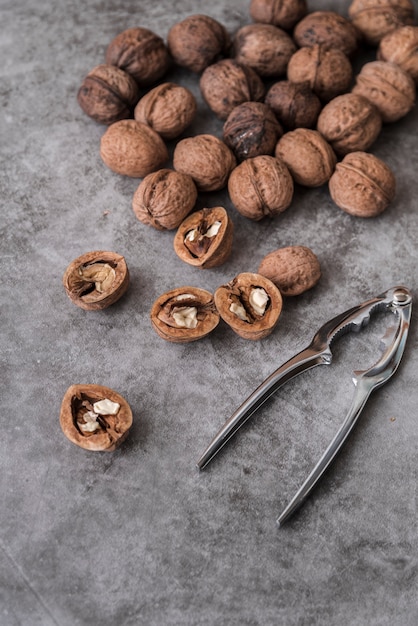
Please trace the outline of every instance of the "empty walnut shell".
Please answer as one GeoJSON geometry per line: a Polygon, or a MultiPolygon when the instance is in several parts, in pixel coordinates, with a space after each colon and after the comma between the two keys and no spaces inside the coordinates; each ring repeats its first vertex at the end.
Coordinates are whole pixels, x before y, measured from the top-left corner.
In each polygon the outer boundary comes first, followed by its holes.
{"type": "Polygon", "coordinates": [[[293,34],[294,38],[299,47],[312,46],[317,44],[321,44],[328,48],[335,48],[340,50],[349,56],[357,49],[359,38],[359,34],[357,30],[350,21],[337,13],[332,11],[316,11],[309,14],[297,23],[293,34]]]}
{"type": "Polygon", "coordinates": [[[236,107],[235,107],[228,117],[223,127],[223,138],[225,142],[231,149],[234,153],[238,161],[240,161],[263,154],[272,155],[276,144],[279,138],[283,135],[283,130],[271,108],[267,104],[256,102],[246,102],[236,107]]]}
{"type": "Polygon", "coordinates": [[[411,76],[417,85],[418,83],[418,26],[403,26],[387,34],[380,42],[377,54],[379,60],[395,63],[411,76]]]}
{"type": "Polygon", "coordinates": [[[60,416],[60,425],[66,437],[73,443],[82,448],[93,451],[104,451],[109,452],[115,450],[126,438],[133,422],[132,410],[126,400],[119,394],[108,387],[92,384],[77,384],[69,387],[64,396],[61,407],[60,416]],[[110,414],[106,414],[106,410],[111,410],[110,414]],[[103,403],[104,400],[111,401],[103,403]]]}
{"type": "Polygon", "coordinates": [[[255,273],[241,273],[227,284],[218,288],[214,294],[216,306],[222,319],[231,327],[234,332],[245,339],[254,340],[259,340],[269,335],[277,325],[282,309],[283,300],[280,291],[268,278],[255,273]]]}
{"type": "Polygon", "coordinates": [[[336,156],[330,145],[318,131],[309,129],[299,128],[284,134],[277,144],[275,150],[275,156],[281,158],[288,168],[293,178],[298,184],[309,187],[317,187],[326,183],[329,179],[334,171],[337,160],[336,156]]]}
{"type": "Polygon", "coordinates": [[[307,14],[307,4],[306,0],[251,0],[250,7],[250,15],[254,22],[258,22],[272,24],[285,30],[290,30],[300,20],[307,14]]]}
{"type": "Polygon", "coordinates": [[[220,318],[211,293],[203,289],[189,286],[184,286],[165,293],[156,299],[152,307],[150,315],[153,328],[160,337],[168,341],[176,343],[182,343],[194,341],[204,337],[214,330],[219,323],[220,318]]]}
{"type": "Polygon", "coordinates": [[[367,43],[376,46],[386,34],[404,25],[413,24],[414,16],[414,3],[410,0],[353,0],[349,7],[348,12],[352,22],[359,31],[367,43]]]}
{"type": "Polygon", "coordinates": [[[345,156],[343,160],[337,164],[335,171],[329,182],[329,188],[332,199],[340,208],[351,215],[359,217],[374,217],[383,212],[394,198],[396,190],[396,179],[390,168],[382,161],[372,154],[361,152],[354,152],[345,156]]]}
{"type": "Polygon", "coordinates": [[[231,253],[233,237],[233,223],[223,207],[212,207],[196,211],[186,218],[180,225],[174,238],[174,250],[180,259],[193,266],[206,269],[220,266],[225,262],[231,253]]]}
{"type": "Polygon", "coordinates": [[[265,256],[262,260],[258,269],[258,273],[270,279],[279,289],[283,296],[295,296],[299,295],[315,286],[318,282],[321,276],[321,270],[319,261],[317,257],[310,248],[303,246],[288,246],[273,251],[265,256]]]}
{"type": "Polygon", "coordinates": [[[288,33],[281,29],[271,24],[264,24],[258,23],[244,26],[236,32],[233,43],[234,56],[237,61],[253,68],[261,77],[277,77],[285,75],[288,62],[293,53],[296,51],[296,46],[288,33]]]}
{"type": "Polygon", "coordinates": [[[129,283],[129,271],[124,257],[114,252],[106,251],[93,251],[82,255],[71,262],[65,271],[63,278],[63,283],[66,293],[73,303],[85,310],[99,310],[107,308],[121,298],[127,290],[129,283]]]}
{"type": "Polygon", "coordinates": [[[293,130],[300,127],[305,128],[313,128],[316,124],[320,112],[322,107],[321,102],[318,97],[312,90],[308,82],[296,83],[286,80],[282,80],[273,84],[268,91],[265,98],[265,103],[269,105],[278,119],[287,130],[293,130]]]}

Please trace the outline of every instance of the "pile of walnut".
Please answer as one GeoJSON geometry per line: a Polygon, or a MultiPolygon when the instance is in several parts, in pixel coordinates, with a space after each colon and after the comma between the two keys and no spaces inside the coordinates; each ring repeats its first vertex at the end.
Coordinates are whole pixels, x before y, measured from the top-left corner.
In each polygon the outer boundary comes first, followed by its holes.
{"type": "MultiPolygon", "coordinates": [[[[106,165],[117,174],[142,178],[131,202],[137,219],[159,230],[176,230],[173,249],[182,260],[201,269],[223,264],[232,250],[232,221],[223,206],[195,211],[198,193],[227,189],[233,206],[240,214],[253,221],[277,216],[291,206],[295,184],[310,187],[327,185],[333,202],[352,216],[367,218],[381,214],[395,197],[395,176],[384,162],[369,152],[383,125],[397,121],[413,109],[418,78],[418,26],[414,26],[414,8],[411,0],[352,0],[347,19],[332,10],[308,13],[306,0],[251,0],[249,11],[253,21],[232,35],[216,19],[203,15],[192,15],[171,27],[166,41],[148,29],[137,27],[121,32],[108,46],[104,61],[86,76],[78,92],[78,102],[85,113],[98,122],[109,126],[101,138],[100,155],[106,165]],[[197,114],[197,102],[188,88],[162,80],[173,64],[198,75],[201,93],[209,109],[224,122],[222,138],[207,134],[188,136],[186,131],[197,114]],[[355,77],[352,63],[361,46],[377,48],[376,60],[367,62],[355,77]],[[175,141],[171,169],[167,142],[175,141]]],[[[282,306],[281,295],[296,295],[316,285],[321,273],[316,255],[303,245],[274,250],[263,259],[256,274],[241,274],[212,294],[187,287],[162,295],[154,304],[151,316],[157,334],[171,341],[189,341],[204,336],[217,325],[220,315],[241,337],[261,338],[275,326],[282,306]]]]}

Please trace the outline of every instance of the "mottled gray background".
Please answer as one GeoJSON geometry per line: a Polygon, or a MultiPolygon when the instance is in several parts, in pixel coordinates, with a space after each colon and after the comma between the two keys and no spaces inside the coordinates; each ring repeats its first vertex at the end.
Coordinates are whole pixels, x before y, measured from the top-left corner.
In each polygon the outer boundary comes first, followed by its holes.
{"type": "MultiPolygon", "coordinates": [[[[418,622],[417,591],[417,373],[418,362],[416,312],[404,360],[397,376],[372,397],[345,448],[309,501],[290,523],[279,530],[274,521],[339,426],[352,398],[351,369],[372,364],[387,320],[336,343],[334,366],[311,371],[283,388],[237,435],[204,473],[197,472],[195,462],[222,422],[271,371],[305,345],[318,327],[332,315],[401,282],[418,296],[416,247],[418,234],[417,109],[396,124],[386,126],[372,151],[392,167],[399,184],[396,200],[380,218],[364,220],[344,214],[331,202],[327,189],[296,190],[293,205],[276,220],[253,224],[236,213],[224,192],[199,196],[199,206],[226,205],[236,226],[232,258],[220,269],[200,271],[181,262],[172,251],[173,232],[158,232],[137,222],[130,204],[139,181],[115,175],[102,164],[98,149],[103,129],[79,110],[75,94],[84,75],[103,60],[105,48],[114,36],[129,26],[147,26],[165,38],[170,25],[192,13],[206,13],[222,21],[231,33],[249,21],[248,1],[161,0],[157,2],[100,0],[0,0],[0,151],[1,253],[0,622],[2,626],[142,625],[146,626],[283,625],[415,626],[418,622]],[[192,344],[174,345],[159,339],[150,326],[149,311],[154,299],[168,289],[189,284],[213,290],[242,271],[256,271],[262,256],[278,247],[295,244],[309,245],[320,259],[323,275],[317,287],[298,298],[286,301],[280,323],[272,335],[261,342],[246,342],[222,324],[209,338],[192,344]],[[125,445],[113,454],[87,452],[71,444],[62,434],[58,419],[62,396],[72,383],[97,383],[115,388],[130,402],[135,424],[125,445]],[[85,312],[71,304],[60,283],[66,266],[78,255],[94,249],[112,249],[125,256],[131,273],[131,288],[121,301],[104,312],[85,312]]],[[[220,135],[223,125],[214,119],[200,97],[197,78],[183,70],[170,77],[192,89],[199,101],[199,117],[188,133],[207,131],[220,135]]],[[[310,1],[309,9],[338,7],[345,16],[349,2],[310,1]]]]}

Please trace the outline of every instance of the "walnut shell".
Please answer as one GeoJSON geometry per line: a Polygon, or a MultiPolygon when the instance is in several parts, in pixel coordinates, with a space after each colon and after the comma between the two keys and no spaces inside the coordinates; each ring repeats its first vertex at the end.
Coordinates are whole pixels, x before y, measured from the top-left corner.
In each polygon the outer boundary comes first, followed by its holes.
{"type": "Polygon", "coordinates": [[[69,387],[63,398],[60,413],[60,425],[65,435],[71,442],[84,449],[92,451],[103,451],[110,452],[115,450],[126,438],[133,422],[132,410],[126,400],[118,393],[108,387],[92,384],[77,384],[69,387]],[[112,403],[116,403],[120,408],[114,407],[115,414],[94,413],[94,405],[103,400],[108,400],[112,403]],[[96,430],[82,429],[89,422],[93,422],[96,430]],[[88,420],[92,413],[93,420],[88,420]],[[84,421],[86,415],[88,422],[84,421]]]}
{"type": "Polygon", "coordinates": [[[394,122],[405,116],[413,107],[415,103],[415,84],[412,78],[401,68],[393,63],[389,63],[384,61],[372,61],[364,65],[357,77],[352,92],[363,96],[372,102],[379,111],[383,121],[387,123],[394,122]]]}
{"type": "Polygon", "coordinates": [[[223,264],[230,255],[232,249],[233,235],[233,223],[223,207],[203,208],[191,214],[181,223],[174,238],[174,249],[178,257],[190,265],[204,269],[217,267],[223,264]]]}
{"type": "Polygon", "coordinates": [[[184,286],[170,291],[163,294],[156,299],[151,309],[150,317],[153,328],[161,338],[174,343],[184,343],[194,341],[204,337],[214,330],[219,323],[220,319],[212,294],[204,289],[188,286],[184,286]]]}
{"type": "Polygon", "coordinates": [[[282,309],[283,301],[280,291],[268,278],[255,273],[240,273],[228,283],[218,288],[214,293],[215,303],[220,315],[236,334],[246,339],[253,340],[259,340],[271,334],[278,322],[282,309]],[[259,289],[266,300],[265,309],[253,306],[258,301],[253,297],[259,289]]]}
{"type": "Polygon", "coordinates": [[[353,0],[349,7],[348,12],[352,22],[359,31],[366,42],[373,46],[377,46],[382,38],[388,33],[404,25],[413,24],[414,18],[414,6],[412,0],[353,0]]]}
{"type": "Polygon", "coordinates": [[[121,298],[129,287],[129,271],[124,257],[114,252],[106,251],[92,251],[84,254],[72,261],[66,269],[63,278],[63,285],[68,296],[73,303],[85,310],[99,310],[107,308],[121,298]]]}
{"type": "Polygon", "coordinates": [[[279,289],[283,296],[295,296],[299,295],[315,286],[318,282],[321,276],[321,270],[319,261],[317,257],[309,247],[297,245],[280,248],[266,255],[262,260],[258,269],[258,273],[270,279],[279,289]]]}
{"type": "Polygon", "coordinates": [[[228,117],[223,127],[223,138],[225,142],[234,153],[238,161],[264,154],[272,155],[278,139],[283,134],[283,130],[275,115],[269,106],[263,103],[255,102],[246,102],[234,108],[228,117]]]}
{"type": "Polygon", "coordinates": [[[318,187],[326,183],[331,176],[335,168],[337,158],[333,150],[330,145],[318,131],[300,128],[289,132],[283,135],[276,145],[275,156],[281,158],[288,168],[293,178],[298,184],[309,187],[318,187]]]}
{"type": "Polygon", "coordinates": [[[120,33],[110,42],[105,53],[106,63],[119,67],[134,77],[134,78],[140,86],[148,86],[159,80],[166,72],[170,65],[170,59],[167,48],[162,39],[152,31],[142,27],[136,27],[127,29],[120,33]]]}
{"type": "Polygon", "coordinates": [[[200,73],[207,67],[218,60],[222,57],[227,55],[230,45],[230,38],[228,33],[224,26],[216,20],[206,15],[197,14],[189,16],[172,26],[169,31],[167,41],[169,50],[176,64],[186,68],[196,73],[200,73]]]}
{"type": "Polygon", "coordinates": [[[131,117],[135,106],[139,98],[139,89],[134,79],[121,69],[110,65],[103,64],[97,66],[90,71],[84,79],[78,91],[77,98],[79,105],[86,114],[97,122],[108,125],[120,120],[131,117]]]}
{"type": "Polygon", "coordinates": [[[300,21],[296,26],[293,35],[296,42],[299,47],[312,46],[317,44],[321,44],[328,48],[335,48],[340,50],[349,56],[358,48],[359,34],[357,30],[350,21],[333,11],[316,11],[309,14],[300,21]]]}
{"type": "Polygon", "coordinates": [[[342,155],[355,151],[363,151],[368,149],[378,137],[382,126],[382,120],[379,112],[374,105],[361,95],[352,93],[348,93],[336,97],[324,106],[318,118],[317,129],[331,145],[336,153],[342,155]]]}
{"type": "Polygon", "coordinates": [[[320,112],[322,107],[321,102],[318,97],[312,90],[308,82],[300,83],[296,83],[286,80],[282,80],[273,84],[269,89],[265,98],[265,103],[269,105],[278,119],[287,130],[293,130],[300,127],[307,128],[313,128],[316,124],[320,112]]]}
{"type": "Polygon", "coordinates": [[[281,213],[289,207],[293,198],[294,185],[292,177],[287,167],[282,160],[268,155],[262,155],[244,161],[233,170],[228,181],[228,191],[232,202],[239,213],[248,218],[257,221],[267,216],[272,218],[281,213]]]}
{"type": "Polygon", "coordinates": [[[202,191],[214,191],[219,190],[226,186],[228,178],[236,163],[235,156],[222,140],[213,135],[207,134],[202,134],[192,137],[188,137],[178,142],[173,153],[173,165],[175,170],[190,175],[193,179],[198,189],[202,191]]]}
{"type": "Polygon", "coordinates": [[[265,92],[265,88],[261,79],[253,69],[233,59],[224,59],[211,65],[204,70],[200,78],[200,89],[204,99],[210,108],[218,118],[225,120],[234,108],[244,102],[251,101],[259,101],[263,99],[265,92]]]}
{"type": "Polygon", "coordinates": [[[168,169],[161,169],[147,175],[140,183],[133,196],[132,207],[137,218],[145,224],[152,226],[158,230],[169,230],[177,228],[182,221],[194,207],[197,197],[197,190],[192,178],[188,175],[168,169]]]}
{"type": "Polygon", "coordinates": [[[300,20],[307,14],[307,4],[306,0],[251,0],[250,7],[250,15],[254,22],[258,22],[272,24],[285,30],[291,30],[299,20],[300,20]]]}
{"type": "Polygon", "coordinates": [[[337,164],[336,169],[329,182],[329,188],[332,199],[340,208],[351,215],[359,217],[374,217],[383,212],[394,198],[396,190],[396,178],[388,166],[374,155],[363,152],[354,152],[345,156],[341,162],[337,164]]]}
{"type": "Polygon", "coordinates": [[[326,102],[343,93],[349,91],[353,77],[353,69],[350,61],[346,54],[337,48],[327,48],[322,44],[317,44],[310,47],[305,47],[301,48],[290,58],[287,70],[287,76],[290,81],[294,83],[301,83],[308,82],[309,86],[317,95],[321,100],[326,102]]]}
{"type": "Polygon", "coordinates": [[[290,58],[296,50],[296,46],[288,33],[281,29],[270,24],[264,24],[258,23],[244,26],[236,32],[233,43],[234,56],[237,61],[253,68],[261,77],[277,77],[285,75],[287,66],[290,58]]]}
{"type": "Polygon", "coordinates": [[[169,140],[176,138],[190,125],[196,116],[197,108],[196,100],[193,94],[185,87],[172,83],[167,82],[159,85],[151,90],[140,99],[137,104],[134,111],[134,119],[147,124],[152,128],[163,138],[169,140]]]}
{"type": "Polygon", "coordinates": [[[122,175],[141,178],[158,169],[168,160],[168,153],[167,148],[162,139],[155,131],[146,124],[133,120],[122,120],[110,125],[102,137],[100,147],[100,154],[103,161],[112,171],[122,175]]]}
{"type": "Polygon", "coordinates": [[[380,42],[377,54],[379,60],[395,63],[411,76],[417,85],[418,83],[418,26],[403,26],[385,35],[380,42]]]}

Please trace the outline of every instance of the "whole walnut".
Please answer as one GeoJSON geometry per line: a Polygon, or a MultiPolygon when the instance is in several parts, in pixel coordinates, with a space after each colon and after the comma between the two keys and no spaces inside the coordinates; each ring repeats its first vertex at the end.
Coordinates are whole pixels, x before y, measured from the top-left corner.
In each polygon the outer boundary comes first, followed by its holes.
{"type": "Polygon", "coordinates": [[[135,81],[129,74],[118,68],[110,65],[102,64],[92,69],[84,79],[79,89],[77,96],[78,103],[84,112],[97,122],[108,125],[122,119],[132,117],[134,108],[139,98],[139,90],[135,81]]]}
{"type": "Polygon", "coordinates": [[[166,82],[159,85],[152,89],[139,100],[134,111],[134,118],[138,121],[148,124],[151,127],[165,139],[170,140],[179,136],[192,122],[196,115],[197,109],[197,105],[195,97],[187,88],[170,82],[166,82]]]}
{"type": "Polygon", "coordinates": [[[202,134],[192,137],[188,137],[178,142],[174,150],[173,157],[173,165],[175,170],[188,174],[192,177],[198,189],[202,191],[212,191],[219,190],[226,186],[228,178],[236,163],[235,156],[228,146],[220,139],[215,136],[208,134],[202,134]]]}
{"type": "Polygon", "coordinates": [[[314,130],[299,128],[284,134],[278,142],[275,151],[275,156],[280,158],[284,161],[290,172],[293,178],[298,184],[309,187],[317,187],[326,183],[329,179],[334,171],[337,160],[336,156],[330,145],[318,131],[314,130]]]}
{"type": "Polygon", "coordinates": [[[418,26],[403,26],[385,35],[380,42],[377,54],[379,60],[395,63],[411,76],[417,85],[418,83],[418,26]]]}
{"type": "Polygon", "coordinates": [[[310,13],[297,24],[293,33],[294,39],[299,47],[310,47],[317,44],[321,44],[328,48],[337,48],[349,56],[357,49],[359,40],[359,34],[357,30],[350,21],[333,11],[318,11],[310,13]]]}
{"type": "Polygon", "coordinates": [[[317,257],[311,249],[305,246],[297,245],[280,248],[271,252],[264,257],[261,262],[258,269],[258,273],[270,279],[279,289],[283,296],[297,296],[314,287],[318,282],[321,276],[321,269],[319,261],[317,257]]]}
{"type": "Polygon", "coordinates": [[[322,106],[318,97],[312,90],[308,82],[300,83],[293,83],[287,80],[282,80],[273,84],[268,91],[265,98],[265,103],[269,105],[278,119],[286,129],[293,130],[298,127],[311,128],[315,126],[322,106]]]}
{"type": "Polygon", "coordinates": [[[413,107],[415,103],[415,84],[412,78],[401,68],[393,63],[382,61],[372,61],[364,65],[357,77],[352,92],[363,96],[371,101],[379,111],[382,118],[383,122],[394,122],[405,116],[413,107]]]}
{"type": "Polygon", "coordinates": [[[122,175],[141,178],[158,169],[168,160],[168,152],[166,146],[161,138],[152,128],[138,121],[129,119],[116,122],[108,127],[101,140],[100,149],[100,155],[105,164],[113,171],[122,175]]]}
{"type": "Polygon", "coordinates": [[[410,0],[353,0],[349,7],[348,12],[352,22],[359,31],[366,42],[373,46],[377,46],[382,38],[388,33],[402,26],[412,24],[414,20],[414,3],[410,0]]]}
{"type": "Polygon", "coordinates": [[[250,15],[254,22],[258,22],[272,24],[286,30],[291,30],[299,20],[300,20],[307,14],[307,4],[306,0],[251,0],[250,7],[250,15]]]}
{"type": "Polygon", "coordinates": [[[382,121],[379,111],[371,102],[359,94],[347,93],[336,97],[324,106],[318,118],[317,129],[330,144],[337,154],[342,155],[355,151],[363,151],[368,149],[378,137],[382,126],[382,121]]]}
{"type": "Polygon", "coordinates": [[[233,109],[244,102],[251,101],[258,101],[262,100],[265,94],[265,88],[261,79],[253,69],[233,59],[224,59],[211,65],[204,70],[200,78],[200,89],[204,99],[210,108],[218,118],[225,120],[233,109]]]}
{"type": "Polygon", "coordinates": [[[257,23],[244,26],[238,30],[234,37],[233,46],[233,55],[238,62],[243,63],[253,68],[261,77],[277,77],[285,75],[288,62],[293,53],[296,51],[296,47],[289,34],[274,25],[257,23]]]}
{"type": "Polygon", "coordinates": [[[273,154],[278,139],[283,133],[283,129],[269,106],[263,103],[255,102],[247,102],[235,107],[228,117],[223,127],[223,138],[225,142],[233,151],[238,161],[264,154],[273,154]]]}
{"type": "Polygon", "coordinates": [[[282,160],[268,155],[261,155],[244,161],[233,170],[228,180],[228,191],[232,202],[239,213],[248,218],[257,221],[267,216],[273,218],[287,209],[291,204],[293,197],[294,186],[292,177],[287,167],[282,160]]]}
{"type": "Polygon", "coordinates": [[[142,27],[134,27],[123,31],[114,38],[108,46],[105,55],[106,63],[117,66],[133,76],[140,86],[147,86],[159,80],[166,72],[170,65],[170,59],[167,48],[162,39],[152,31],[142,27]]]}
{"type": "Polygon", "coordinates": [[[287,73],[288,78],[291,82],[298,83],[308,82],[310,87],[322,101],[326,102],[341,94],[346,92],[350,89],[353,77],[353,71],[351,63],[346,54],[340,50],[335,48],[328,48],[322,44],[316,44],[311,47],[303,47],[293,54],[288,64],[287,73]]]}
{"type": "Polygon", "coordinates": [[[230,37],[224,26],[216,20],[208,16],[197,14],[188,17],[172,26],[169,31],[167,41],[169,50],[175,62],[179,66],[184,67],[196,73],[201,73],[204,69],[224,56],[229,52],[230,44],[230,37]]]}
{"type": "Polygon", "coordinates": [[[169,230],[177,228],[186,216],[193,210],[197,197],[197,190],[192,178],[188,175],[168,169],[161,169],[145,176],[139,185],[133,196],[132,207],[137,218],[145,224],[152,226],[158,230],[169,230]]]}
{"type": "Polygon", "coordinates": [[[360,151],[347,154],[341,162],[337,164],[335,171],[329,182],[329,188],[332,199],[338,207],[351,215],[359,217],[374,217],[383,212],[394,198],[396,190],[396,179],[390,168],[382,161],[372,154],[360,151]]]}

